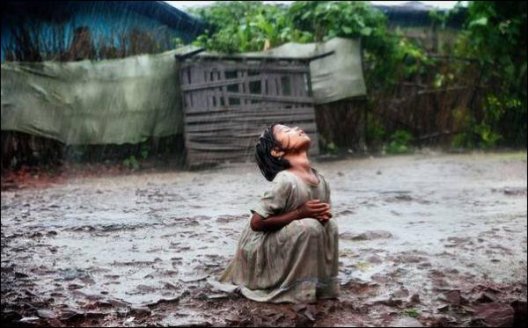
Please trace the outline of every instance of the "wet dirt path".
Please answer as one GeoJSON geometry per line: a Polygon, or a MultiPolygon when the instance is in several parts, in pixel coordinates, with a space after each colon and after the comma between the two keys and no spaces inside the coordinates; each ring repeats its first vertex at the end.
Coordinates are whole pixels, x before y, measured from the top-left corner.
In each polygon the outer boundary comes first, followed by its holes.
{"type": "Polygon", "coordinates": [[[369,326],[455,326],[521,324],[526,321],[527,164],[526,152],[518,153],[449,155],[436,154],[357,159],[312,163],[327,179],[332,189],[333,212],[340,229],[340,274],[342,289],[341,298],[307,305],[261,304],[214,290],[205,280],[219,274],[234,252],[239,234],[248,219],[248,209],[265,190],[267,183],[252,164],[238,164],[197,172],[152,173],[110,177],[73,179],[49,187],[2,191],[2,321],[17,325],[92,326],[182,325],[369,326]]]}

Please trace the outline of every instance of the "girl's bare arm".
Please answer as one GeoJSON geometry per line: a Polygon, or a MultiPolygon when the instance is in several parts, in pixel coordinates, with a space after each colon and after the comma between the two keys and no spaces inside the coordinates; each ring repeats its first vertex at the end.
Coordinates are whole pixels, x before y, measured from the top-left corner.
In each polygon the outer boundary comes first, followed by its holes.
{"type": "Polygon", "coordinates": [[[330,208],[329,204],[320,202],[319,200],[310,200],[298,208],[292,211],[279,215],[269,217],[265,219],[255,212],[251,219],[251,229],[254,231],[274,231],[278,230],[292,222],[292,221],[310,217],[313,218],[318,218],[329,213],[330,208]]]}

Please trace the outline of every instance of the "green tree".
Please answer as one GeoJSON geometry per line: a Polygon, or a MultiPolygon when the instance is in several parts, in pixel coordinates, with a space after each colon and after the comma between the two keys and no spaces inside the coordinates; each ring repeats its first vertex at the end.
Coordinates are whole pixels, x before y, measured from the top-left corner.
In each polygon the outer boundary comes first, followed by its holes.
{"type": "Polygon", "coordinates": [[[227,53],[232,53],[263,50],[267,41],[271,47],[276,46],[294,39],[297,41],[302,41],[302,33],[291,31],[289,21],[286,15],[286,11],[283,6],[267,5],[257,1],[232,1],[230,2],[219,2],[207,7],[192,10],[191,13],[197,16],[208,23],[209,27],[205,34],[199,37],[196,42],[197,45],[206,47],[207,49],[227,53]]]}
{"type": "MultiPolygon", "coordinates": [[[[396,86],[403,81],[419,80],[421,84],[430,89],[467,84],[464,78],[474,75],[473,67],[466,62],[440,63],[429,55],[423,46],[410,40],[400,33],[388,30],[386,16],[366,2],[357,1],[296,1],[290,6],[264,4],[260,2],[233,1],[229,2],[218,2],[208,7],[197,9],[191,12],[210,24],[207,33],[199,37],[195,44],[205,47],[209,50],[230,53],[262,50],[266,46],[274,47],[287,42],[320,42],[335,37],[360,38],[362,42],[366,83],[369,91],[369,106],[373,107],[377,101],[391,97],[396,86]]],[[[475,110],[468,114],[460,113],[468,133],[457,136],[455,142],[462,145],[489,147],[499,144],[508,145],[526,145],[526,124],[527,118],[526,83],[526,4],[522,2],[477,2],[469,2],[467,22],[458,39],[455,49],[455,55],[464,58],[476,59],[480,77],[477,82],[484,93],[483,111],[475,110]]],[[[443,27],[450,17],[450,13],[430,13],[434,23],[443,27]]],[[[457,110],[452,112],[456,120],[457,110]]],[[[391,135],[386,131],[384,139],[391,135]]]]}
{"type": "Polygon", "coordinates": [[[473,134],[480,138],[481,146],[492,146],[499,141],[502,145],[526,146],[527,114],[527,96],[526,27],[527,15],[525,2],[505,1],[471,1],[468,8],[469,12],[465,28],[457,44],[457,51],[459,55],[473,58],[477,60],[481,74],[480,83],[484,90],[484,111],[481,119],[473,121],[474,125],[473,134]]]}
{"type": "Polygon", "coordinates": [[[429,62],[422,49],[399,35],[389,32],[385,15],[371,6],[368,2],[358,1],[296,1],[290,7],[264,4],[260,2],[231,1],[233,2],[217,2],[210,6],[193,10],[192,13],[210,24],[208,32],[197,39],[196,45],[203,46],[210,50],[231,53],[262,50],[267,42],[272,47],[288,42],[297,42],[301,43],[325,41],[334,37],[361,38],[368,72],[367,77],[368,88],[378,90],[389,87],[400,80],[402,74],[406,76],[419,72],[429,62]]]}

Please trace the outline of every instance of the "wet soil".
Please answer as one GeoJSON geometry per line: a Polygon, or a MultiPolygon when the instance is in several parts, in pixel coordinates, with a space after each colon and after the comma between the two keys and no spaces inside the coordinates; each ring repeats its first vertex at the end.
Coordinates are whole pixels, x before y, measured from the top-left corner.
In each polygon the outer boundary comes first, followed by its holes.
{"type": "Polygon", "coordinates": [[[17,326],[333,326],[475,326],[526,325],[527,290],[527,165],[526,152],[513,153],[456,155],[433,153],[407,156],[319,161],[312,164],[327,178],[332,190],[333,211],[340,230],[340,268],[341,294],[338,300],[327,300],[312,304],[265,304],[248,301],[236,293],[228,294],[214,289],[206,280],[220,274],[233,254],[241,231],[250,216],[248,210],[269,185],[253,164],[234,164],[201,171],[170,171],[83,177],[79,175],[53,180],[23,188],[14,182],[1,194],[1,266],[2,322],[17,326]]]}

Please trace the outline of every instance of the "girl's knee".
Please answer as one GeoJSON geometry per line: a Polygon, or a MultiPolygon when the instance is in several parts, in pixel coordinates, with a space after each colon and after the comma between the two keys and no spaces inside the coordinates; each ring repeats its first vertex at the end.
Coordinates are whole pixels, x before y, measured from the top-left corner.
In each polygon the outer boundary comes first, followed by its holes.
{"type": "Polygon", "coordinates": [[[324,226],[318,220],[314,219],[302,219],[303,223],[302,227],[303,231],[304,234],[311,238],[317,238],[323,234],[324,232],[324,226]]]}

